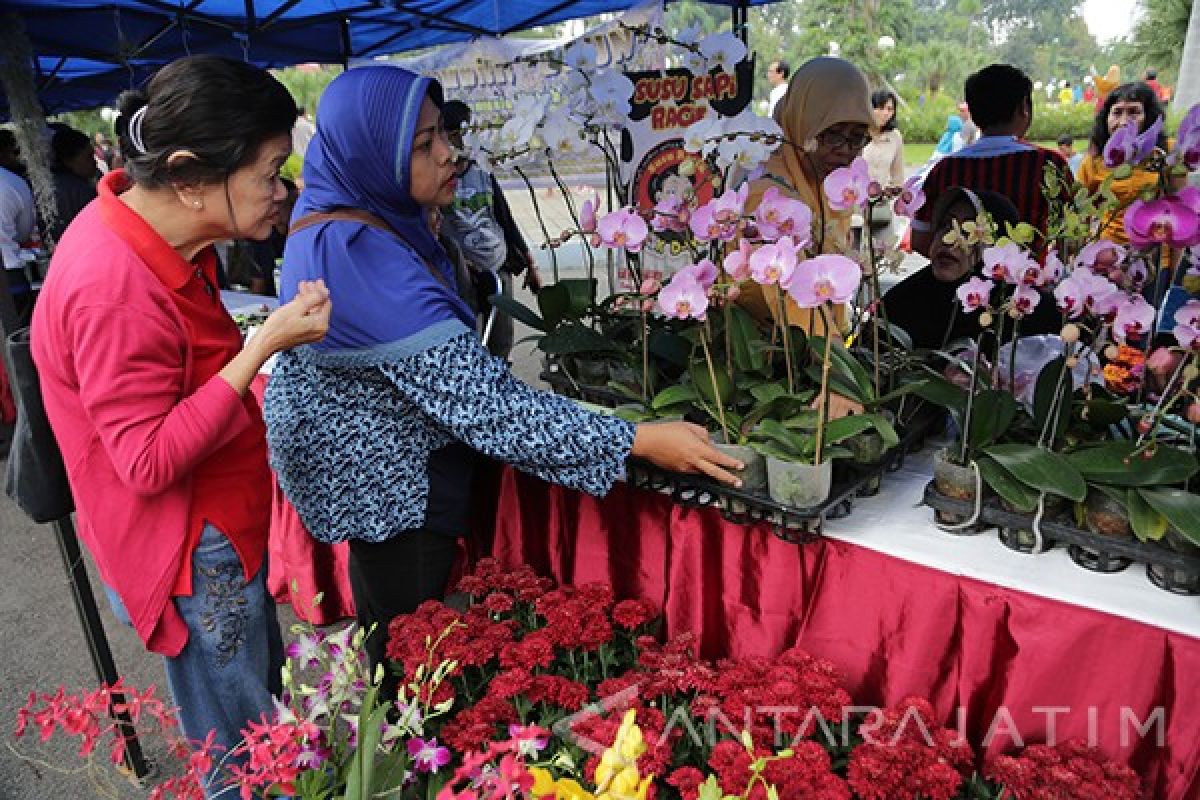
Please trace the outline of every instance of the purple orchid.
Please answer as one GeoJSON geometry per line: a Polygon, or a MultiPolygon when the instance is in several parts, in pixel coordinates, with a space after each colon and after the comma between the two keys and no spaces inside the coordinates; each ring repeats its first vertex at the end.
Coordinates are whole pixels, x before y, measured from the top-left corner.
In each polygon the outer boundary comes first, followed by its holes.
{"type": "Polygon", "coordinates": [[[1155,309],[1141,295],[1129,295],[1124,298],[1117,307],[1116,314],[1112,327],[1112,332],[1115,339],[1123,344],[1129,338],[1138,339],[1154,325],[1155,309]]]}
{"type": "Polygon", "coordinates": [[[680,269],[676,274],[676,278],[683,276],[697,282],[706,292],[715,283],[718,273],[716,265],[709,258],[705,258],[700,261],[680,269]]]}
{"type": "Polygon", "coordinates": [[[550,732],[536,725],[523,726],[510,723],[508,731],[511,740],[517,743],[518,750],[525,757],[531,759],[536,758],[538,754],[548,746],[550,732]]]}
{"type": "Polygon", "coordinates": [[[1111,134],[1103,150],[1103,158],[1105,166],[1112,169],[1127,163],[1134,164],[1138,151],[1138,136],[1136,124],[1132,122],[1122,126],[1116,131],[1111,134]]]}
{"type": "Polygon", "coordinates": [[[1040,268],[1035,259],[1023,248],[1014,241],[1003,245],[988,247],[983,250],[982,259],[988,274],[993,280],[1006,282],[1012,284],[1018,283],[1030,268],[1040,268]]]}
{"type": "Polygon", "coordinates": [[[783,237],[775,243],[761,246],[751,255],[749,262],[751,277],[760,285],[787,285],[796,267],[796,248],[790,237],[783,237]]]}
{"type": "Polygon", "coordinates": [[[745,182],[739,189],[732,191],[727,191],[715,198],[711,202],[714,218],[723,225],[736,225],[742,214],[749,191],[749,182],[745,182]]]}
{"type": "Polygon", "coordinates": [[[838,211],[847,210],[861,206],[867,202],[870,182],[868,167],[864,158],[858,157],[847,167],[843,167],[833,170],[825,179],[823,187],[831,209],[838,211]]]}
{"type": "Polygon", "coordinates": [[[707,292],[691,275],[677,275],[663,287],[658,296],[658,309],[666,316],[677,319],[691,319],[704,320],[708,305],[707,292]]]}
{"type": "Polygon", "coordinates": [[[596,198],[590,198],[584,201],[580,209],[580,231],[586,234],[595,233],[597,225],[596,209],[597,205],[596,198]]]}
{"type": "Polygon", "coordinates": [[[1178,248],[1187,247],[1200,242],[1200,215],[1176,195],[1168,195],[1151,201],[1134,201],[1126,211],[1124,218],[1125,227],[1131,243],[1136,247],[1145,247],[1160,244],[1178,248]]]}
{"type": "Polygon", "coordinates": [[[990,295],[996,285],[991,281],[977,276],[968,280],[956,290],[956,295],[965,313],[972,313],[987,306],[990,300],[990,295]]]}
{"type": "Polygon", "coordinates": [[[1148,128],[1138,136],[1135,142],[1135,154],[1134,163],[1141,163],[1150,157],[1153,153],[1163,130],[1165,119],[1162,115],[1148,128]]]}
{"type": "Polygon", "coordinates": [[[436,737],[425,740],[415,736],[407,742],[407,748],[417,771],[431,773],[435,773],[443,766],[450,762],[451,756],[449,749],[445,747],[439,746],[436,737]]]}
{"type": "Polygon", "coordinates": [[[668,195],[655,206],[654,210],[655,214],[650,225],[654,231],[659,232],[667,231],[680,232],[686,231],[689,214],[685,204],[681,199],[673,195],[668,195]]]}
{"type": "Polygon", "coordinates": [[[1175,312],[1174,318],[1175,326],[1173,330],[1173,334],[1179,345],[1184,348],[1195,351],[1200,351],[1200,300],[1190,299],[1175,312]]]}
{"type": "Polygon", "coordinates": [[[1016,287],[1011,299],[1011,311],[1015,318],[1023,318],[1033,311],[1042,299],[1040,293],[1030,285],[1023,284],[1016,287]]]}
{"type": "Polygon", "coordinates": [[[913,217],[919,209],[923,207],[926,201],[926,196],[923,191],[923,177],[918,174],[911,177],[904,184],[899,195],[893,203],[893,212],[900,216],[913,217]]]}
{"type": "Polygon", "coordinates": [[[1101,275],[1108,275],[1111,270],[1123,263],[1127,255],[1125,248],[1121,245],[1107,240],[1097,240],[1084,247],[1076,258],[1074,263],[1075,267],[1085,267],[1101,275]]]}
{"type": "Polygon", "coordinates": [[[285,650],[286,656],[294,662],[300,669],[307,669],[319,666],[324,636],[320,631],[315,631],[311,634],[302,634],[288,644],[285,650]]]}
{"type": "Polygon", "coordinates": [[[1085,270],[1076,270],[1055,288],[1054,293],[1059,309],[1073,319],[1085,313],[1103,315],[1124,296],[1117,287],[1106,278],[1085,270]]]}
{"type": "Polygon", "coordinates": [[[815,308],[826,303],[841,304],[851,299],[861,283],[862,271],[857,263],[843,255],[829,254],[810,258],[798,264],[786,286],[788,293],[800,308],[815,308]]]}
{"type": "Polygon", "coordinates": [[[1176,148],[1171,158],[1171,164],[1182,163],[1190,172],[1200,167],[1200,103],[1190,109],[1181,122],[1178,131],[1176,148]]]}

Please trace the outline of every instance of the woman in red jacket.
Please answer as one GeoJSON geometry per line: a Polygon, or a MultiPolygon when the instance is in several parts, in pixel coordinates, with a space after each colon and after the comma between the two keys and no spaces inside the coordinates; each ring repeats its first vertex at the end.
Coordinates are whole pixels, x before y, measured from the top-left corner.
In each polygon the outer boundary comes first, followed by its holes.
{"type": "Polygon", "coordinates": [[[286,196],[277,171],[291,152],[290,132],[297,110],[286,89],[265,72],[242,62],[198,55],[168,65],[142,90],[122,94],[118,124],[128,168],[111,172],[100,182],[97,198],[78,215],[62,236],[35,310],[31,338],[47,412],[64,457],[78,511],[79,529],[121,616],[126,616],[150,650],[165,655],[168,681],[187,737],[202,741],[214,729],[218,745],[236,745],[243,725],[271,708],[282,659],[279,630],[264,581],[270,486],[262,413],[247,387],[268,357],[282,349],[319,340],[327,329],[330,307],[324,284],[310,282],[268,319],[246,348],[216,289],[214,241],[230,238],[266,238],[286,196]]]}

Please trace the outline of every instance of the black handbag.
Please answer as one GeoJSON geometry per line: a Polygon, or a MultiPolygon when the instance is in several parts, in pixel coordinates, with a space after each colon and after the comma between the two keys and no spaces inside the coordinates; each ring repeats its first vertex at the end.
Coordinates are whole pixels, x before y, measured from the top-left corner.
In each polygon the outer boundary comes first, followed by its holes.
{"type": "Polygon", "coordinates": [[[30,350],[30,329],[26,326],[9,335],[5,343],[5,351],[12,392],[17,410],[17,419],[7,465],[5,493],[36,523],[47,523],[69,516],[74,510],[74,504],[60,450],[49,424],[44,407],[37,372],[30,350]]]}

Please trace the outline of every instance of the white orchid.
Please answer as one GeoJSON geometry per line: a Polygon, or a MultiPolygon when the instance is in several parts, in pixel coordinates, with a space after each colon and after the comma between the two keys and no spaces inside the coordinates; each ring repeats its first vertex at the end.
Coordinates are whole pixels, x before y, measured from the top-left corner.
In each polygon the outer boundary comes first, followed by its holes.
{"type": "Polygon", "coordinates": [[[589,88],[589,93],[595,102],[595,116],[597,121],[619,124],[623,123],[631,110],[631,100],[634,90],[634,85],[630,79],[617,70],[603,70],[596,74],[589,88]]]}
{"type": "Polygon", "coordinates": [[[747,52],[746,45],[736,36],[730,32],[722,32],[708,35],[699,42],[699,47],[706,60],[707,71],[718,69],[728,73],[732,73],[736,64],[745,59],[747,52]]]}
{"type": "Polygon", "coordinates": [[[748,108],[735,117],[728,120],[726,124],[725,133],[731,133],[735,132],[746,135],[753,135],[758,134],[762,139],[773,138],[771,143],[764,142],[770,151],[776,149],[783,139],[783,130],[772,118],[758,115],[748,108]]]}
{"type": "Polygon", "coordinates": [[[594,71],[598,64],[598,52],[595,46],[583,40],[578,40],[565,50],[564,59],[567,65],[578,71],[586,73],[594,71]]]}
{"type": "Polygon", "coordinates": [[[747,173],[753,173],[757,167],[769,158],[771,152],[762,141],[751,141],[748,137],[740,136],[731,140],[722,140],[717,149],[718,154],[717,163],[721,168],[733,166],[737,167],[747,173]]]}
{"type": "MultiPolygon", "coordinates": [[[[681,50],[683,55],[683,67],[694,74],[703,74],[708,72],[705,56],[686,48],[681,50]]],[[[700,25],[692,25],[676,35],[676,40],[685,45],[698,45],[703,35],[703,31],[700,25]]]]}
{"type": "Polygon", "coordinates": [[[546,115],[540,132],[547,148],[552,151],[552,156],[570,156],[579,154],[583,149],[585,144],[580,126],[563,108],[556,108],[546,115]]]}
{"type": "Polygon", "coordinates": [[[711,114],[702,118],[685,129],[684,140],[684,148],[687,153],[703,153],[706,157],[712,154],[717,146],[717,138],[722,136],[725,132],[725,120],[715,114],[711,114]]]}

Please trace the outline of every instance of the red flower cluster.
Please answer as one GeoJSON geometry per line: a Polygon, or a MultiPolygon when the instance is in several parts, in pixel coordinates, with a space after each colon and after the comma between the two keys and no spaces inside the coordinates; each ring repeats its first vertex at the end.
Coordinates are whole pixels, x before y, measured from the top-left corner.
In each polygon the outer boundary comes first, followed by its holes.
{"type": "Polygon", "coordinates": [[[896,707],[884,713],[882,721],[870,720],[859,728],[865,741],[852,752],[847,772],[849,785],[862,800],[893,800],[897,798],[920,797],[930,800],[948,800],[956,796],[965,776],[971,773],[974,756],[971,747],[953,731],[938,725],[933,707],[927,700],[908,697],[896,707]]]}
{"type": "Polygon", "coordinates": [[[985,771],[989,779],[1004,786],[1000,800],[1134,800],[1142,796],[1138,776],[1128,767],[1107,759],[1099,752],[1086,746],[1083,742],[1072,740],[1056,746],[1034,745],[1026,748],[1020,756],[999,756],[992,760],[985,771]]]}
{"type": "MultiPolygon", "coordinates": [[[[752,765],[755,759],[769,759],[762,774],[762,780],[756,782],[749,795],[750,800],[766,800],[768,794],[762,782],[775,787],[779,797],[791,800],[850,800],[850,790],[844,781],[834,773],[828,752],[817,743],[810,741],[798,742],[787,757],[772,758],[773,749],[757,745],[753,757],[739,741],[725,739],[714,747],[708,763],[725,794],[740,796],[745,793],[752,779],[752,765]]],[[[669,781],[679,789],[683,800],[697,800],[698,791],[694,784],[699,774],[685,773],[681,776],[676,772],[669,781]]]]}
{"type": "Polygon", "coordinates": [[[313,753],[322,731],[314,724],[306,721],[279,722],[267,720],[265,715],[260,723],[250,722],[242,729],[243,740],[234,750],[234,755],[245,756],[245,763],[229,765],[229,770],[241,789],[241,800],[250,800],[259,794],[257,790],[274,789],[289,795],[295,792],[294,782],[303,770],[302,764],[309,763],[305,756],[313,753]]]}

